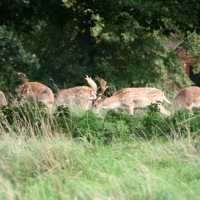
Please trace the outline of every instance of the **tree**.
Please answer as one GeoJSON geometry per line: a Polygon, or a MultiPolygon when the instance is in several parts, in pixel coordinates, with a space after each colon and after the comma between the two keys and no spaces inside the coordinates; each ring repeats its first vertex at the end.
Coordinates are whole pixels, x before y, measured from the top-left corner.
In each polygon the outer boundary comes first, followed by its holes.
{"type": "Polygon", "coordinates": [[[26,52],[23,47],[22,44],[19,39],[12,30],[10,30],[5,26],[0,26],[0,69],[1,71],[0,76],[0,80],[1,90],[8,92],[14,93],[16,85],[20,83],[18,78],[17,80],[17,72],[22,71],[28,71],[31,73],[32,71],[36,71],[38,70],[40,66],[37,58],[36,55],[26,52]]]}
{"type": "MultiPolygon", "coordinates": [[[[156,85],[160,86],[160,82],[164,82],[167,75],[180,87],[191,83],[182,70],[181,60],[174,50],[166,47],[166,41],[169,40],[170,32],[174,32],[181,35],[186,32],[186,40],[191,32],[195,30],[199,32],[200,9],[198,1],[180,0],[173,1],[157,0],[158,1],[147,0],[143,1],[139,0],[117,0],[104,1],[102,0],[67,0],[59,1],[55,0],[45,1],[44,0],[38,1],[16,1],[11,4],[9,0],[3,0],[0,6],[0,25],[4,25],[11,31],[21,44],[25,54],[35,55],[35,63],[41,64],[40,69],[28,64],[24,72],[31,74],[31,80],[38,80],[52,87],[51,77],[59,87],[68,87],[85,84],[84,76],[87,74],[93,77],[97,75],[106,79],[109,83],[113,83],[117,89],[127,86],[135,86],[156,85]]],[[[189,45],[192,40],[187,40],[189,45]]]]}

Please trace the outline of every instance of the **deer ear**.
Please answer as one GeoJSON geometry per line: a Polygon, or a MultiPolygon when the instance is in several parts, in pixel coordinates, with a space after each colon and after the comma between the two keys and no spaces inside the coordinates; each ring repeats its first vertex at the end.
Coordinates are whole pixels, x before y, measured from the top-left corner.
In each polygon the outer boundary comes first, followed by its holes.
{"type": "Polygon", "coordinates": [[[90,93],[89,101],[90,99],[90,101],[94,101],[97,97],[96,93],[92,90],[90,93]]]}

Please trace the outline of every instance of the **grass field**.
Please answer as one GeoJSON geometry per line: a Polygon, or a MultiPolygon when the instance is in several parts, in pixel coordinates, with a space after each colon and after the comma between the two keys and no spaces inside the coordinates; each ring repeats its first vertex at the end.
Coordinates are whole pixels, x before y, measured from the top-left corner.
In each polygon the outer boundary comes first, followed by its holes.
{"type": "Polygon", "coordinates": [[[48,137],[24,139],[22,135],[17,137],[11,136],[6,136],[1,140],[0,149],[1,153],[0,170],[1,174],[0,179],[0,199],[101,199],[200,199],[200,156],[192,141],[187,139],[176,141],[168,140],[162,141],[155,139],[151,141],[147,141],[135,138],[127,143],[118,143],[107,145],[93,145],[85,141],[77,141],[69,140],[63,136],[56,135],[52,138],[48,137]]]}
{"type": "Polygon", "coordinates": [[[107,144],[90,142],[84,137],[71,139],[59,129],[52,131],[47,122],[43,126],[43,135],[35,135],[31,126],[13,128],[8,126],[6,130],[1,127],[0,144],[1,159],[0,160],[0,199],[5,200],[53,200],[61,199],[102,200],[121,200],[125,199],[146,200],[195,200],[200,199],[200,145],[198,137],[190,137],[190,133],[185,137],[174,138],[166,136],[163,137],[155,136],[150,139],[133,134],[128,140],[114,140],[107,144]]]}

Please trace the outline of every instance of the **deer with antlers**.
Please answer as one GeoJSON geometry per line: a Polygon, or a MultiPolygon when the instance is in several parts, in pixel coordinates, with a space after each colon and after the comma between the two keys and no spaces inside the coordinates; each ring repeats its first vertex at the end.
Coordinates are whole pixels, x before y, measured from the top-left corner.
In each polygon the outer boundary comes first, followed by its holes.
{"type": "Polygon", "coordinates": [[[170,116],[170,112],[164,108],[161,104],[161,103],[165,102],[170,103],[167,99],[162,91],[158,89],[154,88],[147,88],[143,87],[139,88],[124,88],[120,90],[112,96],[108,98],[102,98],[102,97],[104,93],[107,88],[106,83],[107,85],[107,82],[100,78],[96,78],[100,85],[101,91],[102,91],[100,95],[93,103],[93,111],[100,114],[100,111],[104,109],[104,110],[119,109],[128,109],[128,111],[129,115],[133,115],[133,112],[135,108],[145,108],[152,104],[153,103],[157,103],[160,112],[167,116],[170,116]]]}
{"type": "Polygon", "coordinates": [[[175,109],[180,109],[184,108],[190,110],[190,111],[194,108],[200,108],[200,87],[194,86],[191,86],[184,88],[180,90],[173,100],[173,104],[175,109]]]}
{"type": "Polygon", "coordinates": [[[72,88],[64,89],[60,90],[57,94],[55,100],[55,104],[56,106],[63,105],[74,105],[79,107],[83,109],[83,110],[87,110],[92,109],[92,101],[98,96],[96,96],[98,88],[96,84],[92,79],[91,77],[86,76],[86,78],[85,78],[88,83],[90,87],[86,86],[77,86],[72,88]]]}
{"type": "Polygon", "coordinates": [[[45,85],[41,83],[37,82],[29,82],[29,80],[24,73],[19,72],[18,74],[22,80],[23,81],[23,85],[22,85],[16,90],[18,94],[19,98],[18,101],[19,103],[23,103],[26,101],[31,101],[42,102],[47,106],[50,111],[54,102],[54,95],[51,89],[45,85]]]}
{"type": "Polygon", "coordinates": [[[6,98],[3,92],[1,90],[0,92],[0,106],[4,106],[9,104],[8,103],[6,98]]]}

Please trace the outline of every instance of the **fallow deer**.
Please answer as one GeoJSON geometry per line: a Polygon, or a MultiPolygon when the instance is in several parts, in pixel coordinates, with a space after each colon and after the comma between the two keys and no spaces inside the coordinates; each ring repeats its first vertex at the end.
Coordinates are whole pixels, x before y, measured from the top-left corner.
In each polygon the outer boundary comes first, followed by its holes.
{"type": "Polygon", "coordinates": [[[194,86],[190,86],[185,88],[184,88],[180,90],[173,100],[173,104],[175,109],[180,109],[184,108],[190,110],[190,111],[194,108],[199,108],[200,106],[200,87],[194,86]]]}
{"type": "Polygon", "coordinates": [[[9,104],[8,103],[6,98],[3,92],[1,90],[0,92],[0,106],[4,106],[9,104]]]}
{"type": "Polygon", "coordinates": [[[18,74],[21,78],[23,82],[23,85],[21,86],[16,90],[18,94],[19,98],[19,103],[23,103],[26,101],[31,101],[42,102],[47,106],[50,111],[54,102],[54,95],[51,89],[45,85],[41,83],[37,82],[29,82],[29,80],[26,76],[26,75],[20,72],[18,74]]]}
{"type": "Polygon", "coordinates": [[[72,88],[64,89],[60,90],[57,94],[55,100],[55,102],[56,106],[63,105],[73,105],[73,104],[83,109],[83,110],[87,110],[92,109],[92,101],[97,97],[96,95],[98,88],[96,84],[92,79],[91,77],[86,76],[86,78],[85,78],[88,83],[90,87],[86,86],[77,86],[72,88]]]}
{"type": "Polygon", "coordinates": [[[129,115],[133,115],[133,112],[135,108],[145,108],[152,104],[153,103],[157,103],[160,112],[168,116],[170,116],[170,112],[164,108],[161,104],[161,103],[166,102],[170,104],[170,103],[167,99],[162,91],[158,89],[154,88],[147,88],[143,87],[139,88],[124,88],[115,93],[114,95],[108,98],[103,99],[102,96],[106,89],[107,88],[106,83],[103,79],[97,79],[100,84],[101,90],[102,88],[102,92],[101,96],[94,100],[93,105],[93,111],[100,114],[100,110],[122,109],[128,109],[128,111],[129,115]]]}

